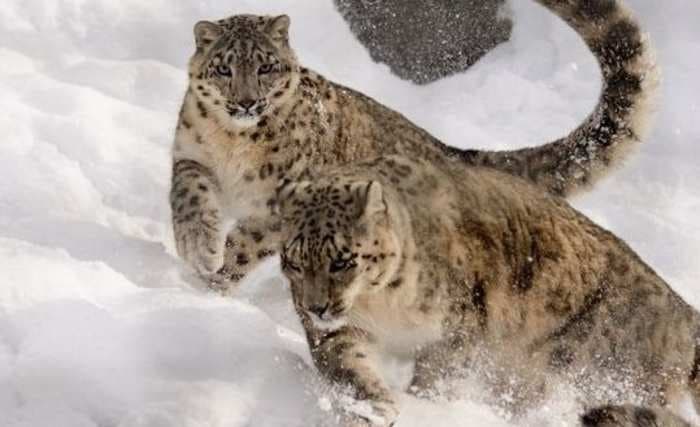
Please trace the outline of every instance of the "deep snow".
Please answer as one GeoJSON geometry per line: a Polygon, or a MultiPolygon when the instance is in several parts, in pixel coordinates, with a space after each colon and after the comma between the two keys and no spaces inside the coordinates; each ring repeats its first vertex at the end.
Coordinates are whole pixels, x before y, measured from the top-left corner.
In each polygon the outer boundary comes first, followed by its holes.
{"type": "MultiPolygon", "coordinates": [[[[221,17],[235,13],[288,13],[292,18],[292,40],[302,62],[331,78],[359,89],[402,112],[443,139],[457,146],[499,148],[536,144],[561,135],[581,121],[594,104],[600,84],[593,60],[575,34],[545,11],[527,1],[513,2],[516,24],[513,40],[495,50],[468,72],[421,88],[395,78],[381,65],[373,64],[327,0],[190,0],[3,0],[0,4],[0,204],[0,426],[236,427],[301,426],[324,416],[324,390],[306,364],[309,358],[275,260],[267,264],[248,279],[235,300],[201,292],[199,283],[174,256],[167,198],[170,170],[169,150],[180,99],[186,84],[185,63],[192,50],[191,26],[199,19],[221,17]]],[[[631,7],[640,14],[657,47],[665,76],[657,123],[647,142],[615,176],[600,183],[595,191],[574,201],[577,207],[624,238],[690,302],[700,308],[700,164],[700,81],[700,28],[700,3],[681,0],[628,0],[631,7]]],[[[492,409],[471,399],[448,403],[425,402],[405,397],[399,426],[505,426],[492,409]]],[[[578,411],[564,393],[522,422],[527,425],[569,425],[578,411]]],[[[465,394],[478,398],[479,390],[466,387],[465,394]]]]}

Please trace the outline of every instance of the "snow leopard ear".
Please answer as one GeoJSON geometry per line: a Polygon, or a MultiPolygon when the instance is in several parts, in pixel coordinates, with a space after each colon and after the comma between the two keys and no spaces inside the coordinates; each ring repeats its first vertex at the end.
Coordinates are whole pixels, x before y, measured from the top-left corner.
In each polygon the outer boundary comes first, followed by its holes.
{"type": "Polygon", "coordinates": [[[388,208],[384,198],[384,193],[382,185],[377,181],[370,181],[363,184],[360,190],[364,200],[364,208],[362,215],[367,218],[370,218],[378,214],[387,214],[388,208]]]}
{"type": "Polygon", "coordinates": [[[290,19],[288,15],[279,15],[271,18],[266,27],[267,34],[275,41],[288,41],[290,23],[291,23],[290,19]]]}
{"type": "Polygon", "coordinates": [[[223,29],[218,24],[208,21],[198,21],[194,27],[194,34],[197,48],[202,49],[206,48],[219,38],[223,33],[223,29]]]}

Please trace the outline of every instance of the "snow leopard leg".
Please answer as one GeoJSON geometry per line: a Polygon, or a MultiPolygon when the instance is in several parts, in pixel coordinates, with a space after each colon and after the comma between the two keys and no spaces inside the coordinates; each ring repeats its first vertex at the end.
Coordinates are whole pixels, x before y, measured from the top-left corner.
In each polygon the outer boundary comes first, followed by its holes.
{"type": "Polygon", "coordinates": [[[280,222],[271,218],[248,218],[238,221],[226,238],[224,260],[223,266],[216,274],[209,277],[209,285],[212,289],[224,292],[230,291],[251,271],[264,260],[277,254],[281,230],[280,222]]]}
{"type": "Polygon", "coordinates": [[[464,337],[455,335],[422,349],[416,355],[413,377],[407,392],[423,398],[434,398],[443,393],[443,382],[448,379],[453,381],[466,375],[470,359],[470,352],[467,350],[464,337]]]}
{"type": "Polygon", "coordinates": [[[197,162],[190,160],[179,160],[174,164],[173,169],[170,197],[174,235],[178,254],[190,265],[202,275],[206,275],[216,272],[223,264],[224,235],[222,225],[222,218],[219,200],[220,186],[215,176],[208,168],[197,162]]]}
{"type": "Polygon", "coordinates": [[[348,387],[359,405],[350,405],[341,409],[353,417],[373,426],[392,426],[398,416],[398,406],[391,391],[381,376],[375,349],[373,344],[374,338],[368,333],[358,328],[345,326],[331,332],[318,330],[314,328],[308,316],[302,314],[302,322],[307,330],[312,356],[317,367],[322,375],[333,384],[348,387]],[[360,408],[367,403],[370,410],[356,410],[353,406],[360,408]]]}

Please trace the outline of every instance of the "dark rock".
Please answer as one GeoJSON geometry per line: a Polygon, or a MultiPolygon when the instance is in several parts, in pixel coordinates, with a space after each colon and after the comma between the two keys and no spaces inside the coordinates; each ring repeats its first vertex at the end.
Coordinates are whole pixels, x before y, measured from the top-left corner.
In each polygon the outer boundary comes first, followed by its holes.
{"type": "Polygon", "coordinates": [[[385,63],[400,77],[421,85],[464,70],[497,45],[510,37],[513,22],[500,12],[505,0],[334,0],[339,11],[349,24],[352,31],[367,48],[375,61],[385,63]]]}

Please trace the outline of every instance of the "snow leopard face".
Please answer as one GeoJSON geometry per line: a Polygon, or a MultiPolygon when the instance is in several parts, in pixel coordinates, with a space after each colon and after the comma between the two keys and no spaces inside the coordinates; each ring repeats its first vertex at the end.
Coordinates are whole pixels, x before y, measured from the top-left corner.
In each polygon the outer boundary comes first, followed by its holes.
{"type": "Polygon", "coordinates": [[[216,22],[200,21],[194,27],[197,50],[190,63],[190,88],[196,95],[199,108],[213,113],[224,126],[235,128],[246,128],[256,124],[266,112],[274,110],[275,106],[281,105],[294,90],[298,79],[298,65],[294,53],[288,43],[289,16],[284,15],[275,17],[247,15],[238,15],[216,22]]]}
{"type": "Polygon", "coordinates": [[[282,270],[291,283],[293,295],[297,308],[306,312],[320,328],[332,329],[343,325],[359,296],[377,291],[385,287],[398,267],[399,252],[398,239],[391,226],[387,205],[384,200],[381,185],[375,181],[355,181],[336,179],[286,185],[279,193],[279,208],[283,225],[287,231],[281,250],[282,270]]]}

